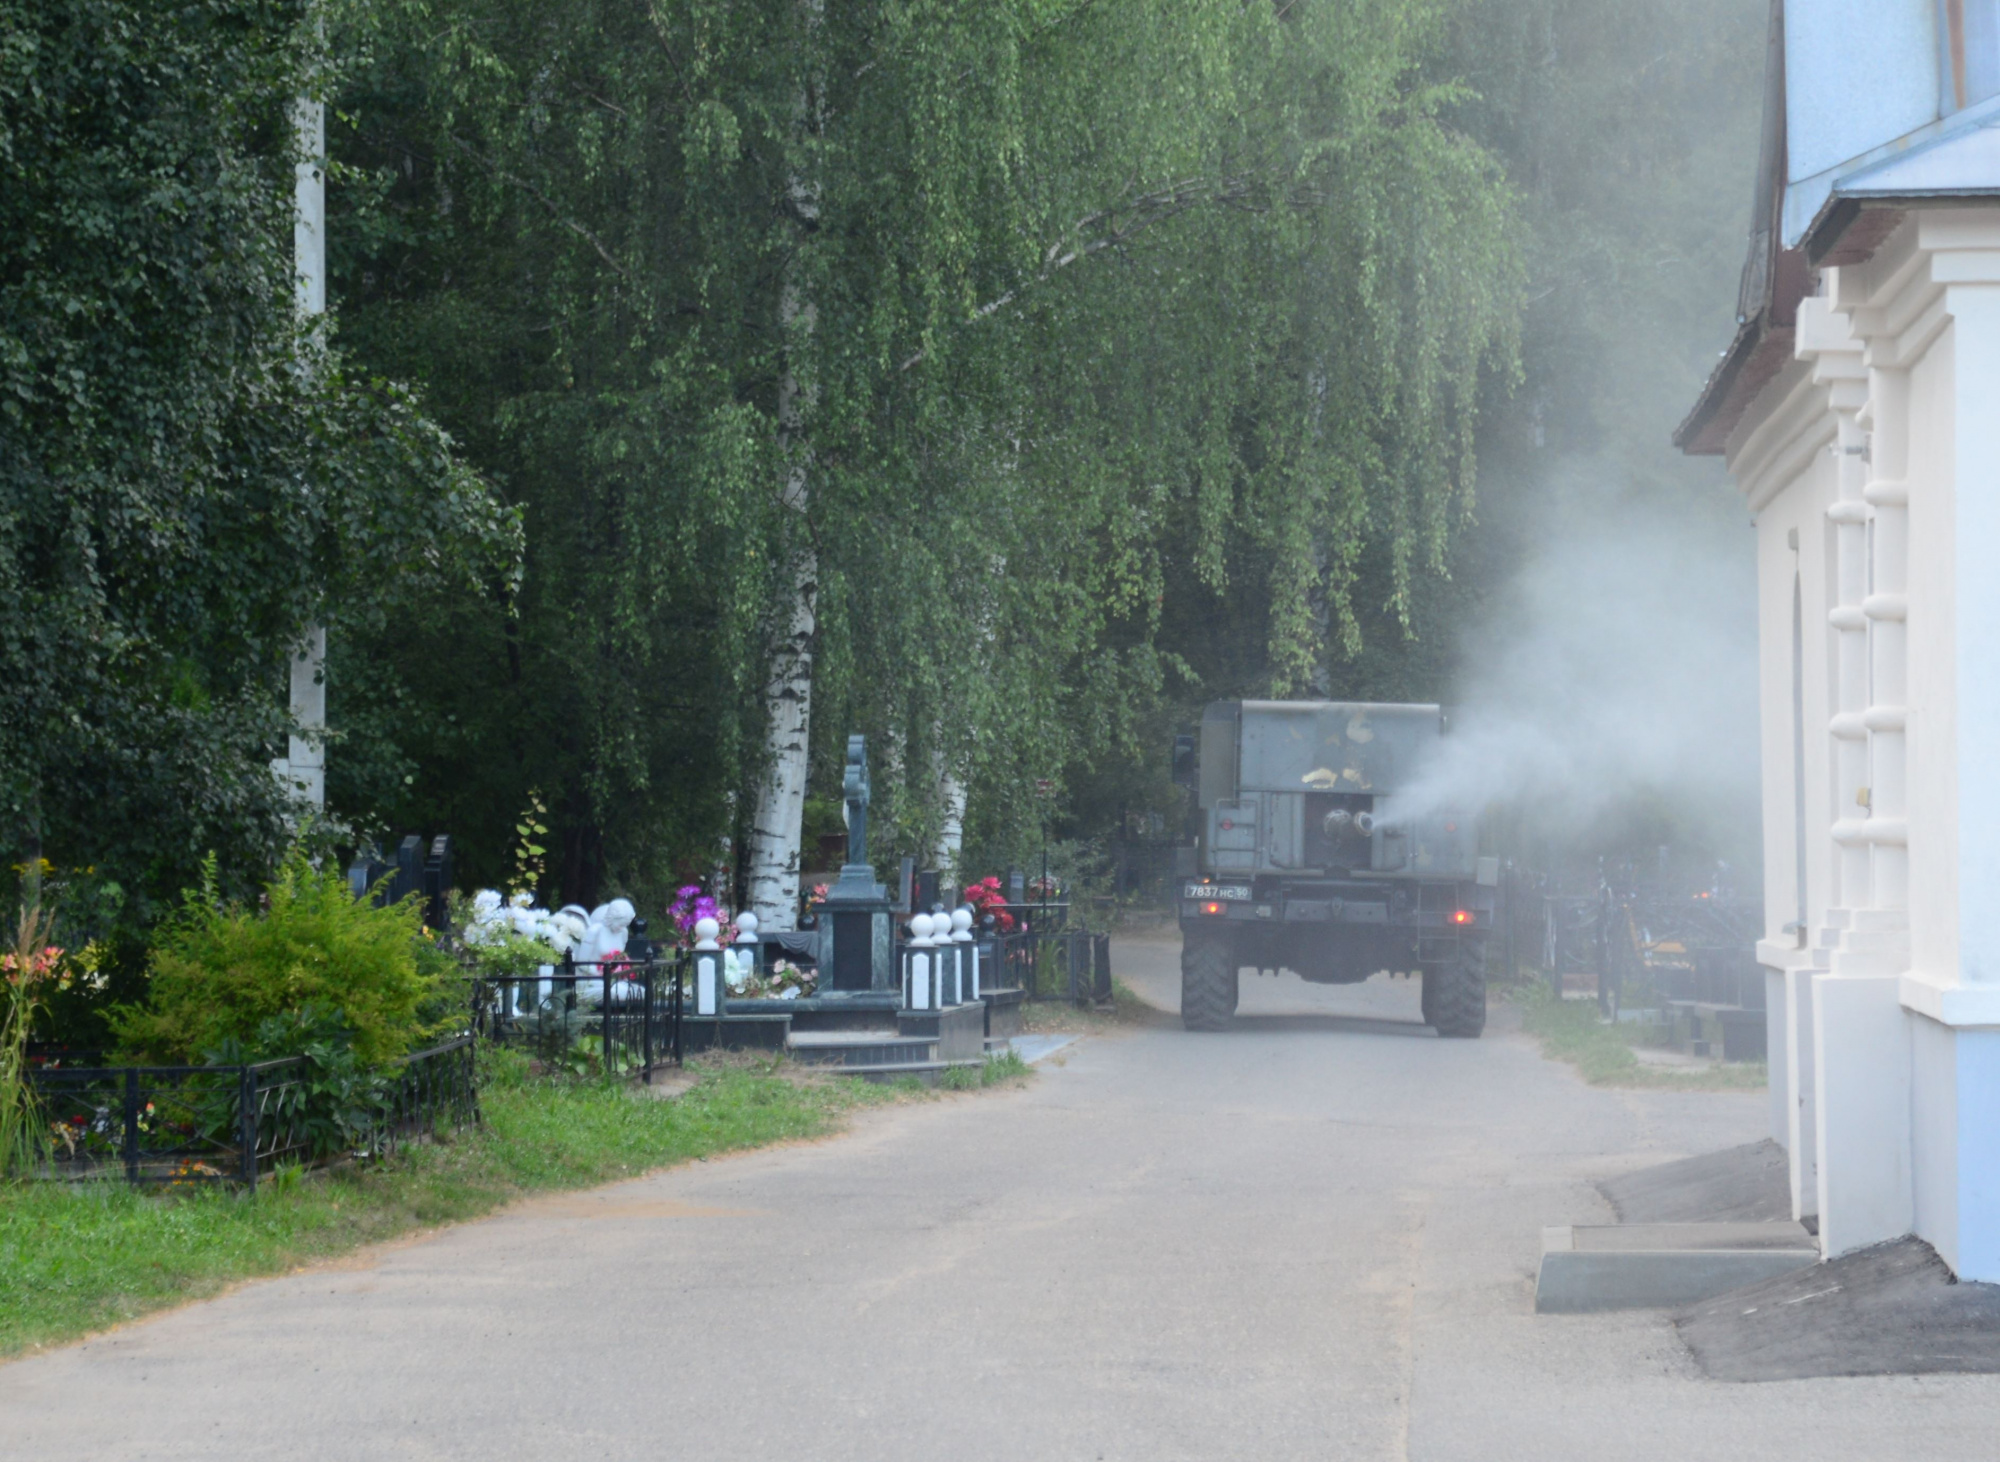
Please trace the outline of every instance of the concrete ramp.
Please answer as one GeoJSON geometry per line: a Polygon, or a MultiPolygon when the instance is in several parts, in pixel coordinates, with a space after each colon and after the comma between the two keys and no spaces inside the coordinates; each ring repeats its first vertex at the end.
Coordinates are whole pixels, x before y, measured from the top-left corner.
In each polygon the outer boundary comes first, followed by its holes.
{"type": "Polygon", "coordinates": [[[1786,1153],[1776,1142],[1767,1140],[1658,1165],[1604,1181],[1597,1185],[1622,1223],[1684,1223],[1779,1222],[1792,1219],[1786,1153]]]}

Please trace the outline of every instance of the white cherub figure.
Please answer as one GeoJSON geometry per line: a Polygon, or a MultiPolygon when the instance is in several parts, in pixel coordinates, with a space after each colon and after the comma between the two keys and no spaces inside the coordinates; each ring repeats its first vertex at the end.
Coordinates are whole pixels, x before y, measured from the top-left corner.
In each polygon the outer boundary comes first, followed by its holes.
{"type": "MultiPolygon", "coordinates": [[[[582,938],[574,948],[573,957],[580,964],[602,964],[608,961],[621,961],[629,927],[635,916],[634,905],[622,898],[616,898],[592,911],[582,938]]],[[[579,1000],[602,998],[604,987],[601,981],[578,981],[577,991],[579,1000]]],[[[613,993],[621,996],[631,993],[622,980],[613,993]]]]}
{"type": "Polygon", "coordinates": [[[582,939],[574,955],[578,961],[600,962],[623,954],[629,927],[635,916],[634,905],[622,898],[616,898],[592,911],[582,939]]]}

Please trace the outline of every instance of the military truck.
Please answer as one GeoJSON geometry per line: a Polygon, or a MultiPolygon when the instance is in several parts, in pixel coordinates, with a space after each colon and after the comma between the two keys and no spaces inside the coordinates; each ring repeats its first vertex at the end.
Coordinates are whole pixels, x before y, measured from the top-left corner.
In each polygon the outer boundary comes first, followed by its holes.
{"type": "Polygon", "coordinates": [[[1499,859],[1481,851],[1479,821],[1472,811],[1413,806],[1409,817],[1398,813],[1392,794],[1411,791],[1439,749],[1448,721],[1439,706],[1326,702],[1230,701],[1207,706],[1198,738],[1180,737],[1175,748],[1175,777],[1195,790],[1197,843],[1177,880],[1177,912],[1182,934],[1182,1017],[1189,1030],[1222,1031],[1235,1013],[1242,967],[1272,974],[1284,968],[1317,983],[1357,983],[1382,970],[1421,976],[1422,1016],[1442,1037],[1480,1036],[1487,1016],[1483,948],[1496,917],[1499,859]]]}

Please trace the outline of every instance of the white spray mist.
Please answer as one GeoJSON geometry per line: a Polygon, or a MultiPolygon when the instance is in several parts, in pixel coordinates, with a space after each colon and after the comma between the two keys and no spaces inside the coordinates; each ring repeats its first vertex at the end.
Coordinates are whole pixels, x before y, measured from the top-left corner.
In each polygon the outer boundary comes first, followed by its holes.
{"type": "Polygon", "coordinates": [[[1542,497],[1531,550],[1517,577],[1464,637],[1459,702],[1438,760],[1384,810],[1396,822],[1442,810],[1510,803],[1539,834],[1576,835],[1601,816],[1642,799],[1673,806],[1689,822],[1723,830],[1726,840],[1754,846],[1758,826],[1757,693],[1754,538],[1740,506],[1720,484],[1706,497],[1640,495],[1610,490],[1592,469],[1577,465],[1557,473],[1542,497]]]}

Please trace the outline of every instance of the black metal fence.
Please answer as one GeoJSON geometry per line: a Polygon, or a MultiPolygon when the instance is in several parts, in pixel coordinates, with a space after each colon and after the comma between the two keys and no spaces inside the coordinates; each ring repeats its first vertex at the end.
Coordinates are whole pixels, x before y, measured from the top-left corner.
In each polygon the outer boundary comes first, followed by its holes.
{"type": "Polygon", "coordinates": [[[477,1030],[495,1045],[529,1051],[546,1069],[639,1078],[649,1084],[657,1067],[683,1063],[683,1024],[692,964],[684,953],[639,961],[566,962],[529,977],[475,981],[473,1000],[477,1030]]]}
{"type": "Polygon", "coordinates": [[[1082,930],[1053,930],[1021,929],[998,936],[994,945],[1000,978],[991,984],[1019,986],[1028,1000],[1063,1000],[1081,1004],[1104,1002],[1111,1000],[1110,936],[1082,930]]]}
{"type": "Polygon", "coordinates": [[[478,1093],[476,1036],[468,1033],[409,1057],[394,1077],[364,1132],[366,1152],[385,1157],[407,1144],[481,1123],[478,1093]]]}
{"type": "Polygon", "coordinates": [[[283,1163],[318,1160],[338,1152],[374,1155],[479,1121],[473,1037],[467,1034],[411,1056],[393,1071],[343,1080],[331,1090],[307,1056],[231,1065],[171,1066],[109,1066],[88,1064],[97,1053],[34,1053],[28,1079],[51,1143],[45,1176],[63,1179],[118,1177],[135,1184],[192,1185],[230,1182],[254,1189],[260,1177],[283,1163]]]}

